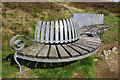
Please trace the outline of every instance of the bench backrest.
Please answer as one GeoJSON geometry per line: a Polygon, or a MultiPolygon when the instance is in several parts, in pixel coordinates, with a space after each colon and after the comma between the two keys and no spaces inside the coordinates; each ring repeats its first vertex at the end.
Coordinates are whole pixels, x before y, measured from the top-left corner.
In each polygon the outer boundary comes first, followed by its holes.
{"type": "Polygon", "coordinates": [[[75,24],[73,20],[73,18],[69,18],[65,19],[56,21],[38,21],[37,26],[36,24],[35,37],[35,41],[43,43],[65,43],[74,41],[78,39],[79,37],[79,33],[77,29],[76,28],[75,24]]]}
{"type": "Polygon", "coordinates": [[[77,27],[79,29],[84,26],[92,25],[97,24],[104,24],[104,15],[102,14],[94,14],[82,13],[84,14],[78,13],[73,13],[72,16],[77,27]]]}
{"type": "Polygon", "coordinates": [[[96,24],[103,24],[104,22],[104,15],[102,14],[81,14],[76,13],[72,14],[72,17],[70,18],[65,19],[56,21],[38,21],[37,26],[36,24],[35,36],[35,40],[36,42],[47,43],[65,43],[74,41],[78,39],[79,39],[79,29],[84,26],[96,24]]]}

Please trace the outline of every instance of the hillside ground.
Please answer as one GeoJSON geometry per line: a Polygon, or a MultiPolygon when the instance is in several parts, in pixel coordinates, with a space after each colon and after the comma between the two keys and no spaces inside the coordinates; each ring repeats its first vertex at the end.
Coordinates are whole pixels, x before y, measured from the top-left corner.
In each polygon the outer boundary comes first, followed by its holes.
{"type": "MultiPolygon", "coordinates": [[[[119,5],[115,3],[114,4],[110,3],[104,7],[102,3],[99,5],[100,4],[92,4],[87,6],[83,4],[79,3],[3,3],[2,6],[2,58],[7,58],[9,62],[2,63],[2,77],[5,78],[96,78],[94,77],[101,78],[117,78],[118,76],[118,69],[117,65],[118,58],[116,58],[118,54],[111,53],[106,60],[104,55],[102,55],[102,52],[106,50],[107,51],[112,49],[110,48],[116,47],[118,50],[118,21],[119,17],[118,12],[112,10],[116,10],[116,5],[119,5]],[[46,20],[44,21],[51,20],[55,20],[62,19],[70,17],[72,13],[95,13],[104,14],[104,24],[109,26],[109,29],[105,31],[101,38],[102,42],[101,48],[97,54],[98,55],[93,55],[87,58],[80,60],[72,62],[66,63],[49,64],[45,63],[37,63],[19,59],[19,60],[22,65],[22,69],[27,71],[23,74],[21,75],[20,76],[18,66],[15,62],[13,58],[15,51],[10,48],[9,45],[10,39],[14,36],[19,34],[20,35],[24,35],[31,39],[34,39],[34,35],[36,23],[40,20],[46,20]],[[114,59],[114,64],[110,63],[110,65],[114,65],[117,67],[107,66],[109,59],[110,55],[113,61],[114,59]],[[105,8],[110,5],[114,7],[111,7],[112,11],[105,8]],[[111,67],[114,70],[110,71],[111,67]],[[93,61],[96,59],[97,57],[97,61],[93,61]],[[94,6],[90,6],[93,5],[95,6],[93,7],[94,6]],[[102,74],[104,73],[105,75],[102,74]]],[[[29,47],[29,45],[33,44],[28,41],[27,43],[29,47]]]]}

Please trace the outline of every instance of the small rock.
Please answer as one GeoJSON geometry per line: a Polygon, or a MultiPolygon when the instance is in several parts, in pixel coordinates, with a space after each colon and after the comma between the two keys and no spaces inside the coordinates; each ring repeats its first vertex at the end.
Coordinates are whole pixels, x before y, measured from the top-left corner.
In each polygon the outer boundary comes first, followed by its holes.
{"type": "Polygon", "coordinates": [[[118,53],[118,51],[113,52],[116,53],[118,53]]]}
{"type": "Polygon", "coordinates": [[[97,53],[100,55],[102,53],[97,53]]]}
{"type": "Polygon", "coordinates": [[[107,59],[105,62],[108,63],[107,59]]]}
{"type": "Polygon", "coordinates": [[[106,56],[108,56],[108,52],[107,51],[103,51],[103,55],[106,56]]]}
{"type": "Polygon", "coordinates": [[[111,53],[113,51],[109,50],[108,49],[108,53],[111,53]]]}
{"type": "Polygon", "coordinates": [[[97,59],[96,57],[94,60],[95,62],[99,60],[97,59]]]}
{"type": "Polygon", "coordinates": [[[116,52],[117,50],[116,46],[115,48],[114,46],[112,49],[112,52],[116,52]]]}
{"type": "Polygon", "coordinates": [[[105,59],[108,59],[108,57],[105,57],[105,59]]]}
{"type": "Polygon", "coordinates": [[[112,69],[110,69],[110,71],[115,71],[112,69]]]}
{"type": "Polygon", "coordinates": [[[109,67],[110,65],[110,63],[106,63],[108,64],[109,67]]]}
{"type": "Polygon", "coordinates": [[[113,63],[116,61],[111,61],[113,63]]]}
{"type": "Polygon", "coordinates": [[[111,60],[113,59],[111,58],[110,58],[111,60]]]}

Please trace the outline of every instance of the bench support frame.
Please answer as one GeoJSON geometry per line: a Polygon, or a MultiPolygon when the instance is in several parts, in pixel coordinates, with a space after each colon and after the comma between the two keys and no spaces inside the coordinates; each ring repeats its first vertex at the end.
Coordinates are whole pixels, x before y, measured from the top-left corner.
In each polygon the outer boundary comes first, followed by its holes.
{"type": "Polygon", "coordinates": [[[19,62],[17,61],[17,57],[18,58],[31,61],[40,62],[52,63],[65,62],[76,61],[74,60],[82,59],[97,53],[97,52],[100,48],[100,45],[99,48],[92,52],[81,56],[75,57],[64,59],[42,59],[34,58],[23,56],[17,54],[17,50],[16,53],[14,55],[14,59],[17,64],[19,65],[19,73],[22,74],[26,71],[21,71],[21,66],[19,62]]]}

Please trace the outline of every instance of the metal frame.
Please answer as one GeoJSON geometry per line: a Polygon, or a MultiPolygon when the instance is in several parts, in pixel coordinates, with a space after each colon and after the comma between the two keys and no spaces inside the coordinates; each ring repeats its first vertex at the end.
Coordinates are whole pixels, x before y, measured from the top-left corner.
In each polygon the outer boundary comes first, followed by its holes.
{"type": "Polygon", "coordinates": [[[31,61],[40,62],[53,63],[64,62],[68,62],[77,60],[82,59],[97,53],[97,52],[100,48],[100,45],[99,48],[92,52],[81,56],[68,58],[64,59],[44,59],[40,58],[42,59],[36,58],[35,58],[24,56],[19,55],[18,56],[17,51],[14,55],[15,62],[19,65],[19,73],[22,74],[26,71],[22,71],[21,68],[21,66],[19,62],[17,61],[17,57],[18,58],[31,61]]]}
{"type": "MultiPolygon", "coordinates": [[[[83,32],[85,33],[79,34],[79,29],[84,26],[88,25],[99,24],[103,24],[104,22],[104,15],[102,14],[97,14],[99,15],[95,14],[73,14],[73,15],[70,19],[71,21],[68,20],[69,18],[65,20],[64,18],[63,22],[64,20],[64,24],[63,26],[61,22],[59,26],[58,23],[58,21],[55,22],[56,23],[54,27],[54,24],[54,23],[50,25],[53,26],[55,29],[56,30],[55,33],[57,33],[55,36],[58,36],[58,29],[57,27],[60,27],[60,29],[62,32],[64,31],[62,31],[64,26],[66,33],[65,31],[65,36],[66,36],[65,40],[61,39],[63,38],[63,33],[59,33],[61,34],[60,35],[62,38],[61,37],[59,41],[57,37],[55,41],[54,41],[52,37],[49,41],[47,37],[47,40],[44,40],[44,38],[40,39],[39,38],[41,34],[40,35],[40,27],[44,27],[44,28],[42,28],[43,31],[41,33],[44,34],[44,30],[45,28],[46,26],[46,28],[49,32],[49,26],[50,28],[49,23],[51,21],[47,22],[47,26],[43,25],[45,24],[45,22],[44,20],[42,24],[42,20],[41,22],[40,20],[36,26],[35,35],[35,40],[31,40],[32,41],[34,41],[36,45],[36,42],[51,43],[61,43],[66,42],[64,43],[70,42],[76,40],[81,36],[79,35],[85,35],[83,34],[87,35],[86,34],[85,32],[87,31],[83,32]],[[75,34],[74,34],[76,37],[72,39],[70,38],[71,39],[67,39],[67,33],[66,22],[67,20],[68,25],[67,25],[69,33],[70,34],[69,37],[71,37],[71,35],[70,31],[74,32],[73,33],[75,32],[75,34]],[[69,25],[70,21],[72,25],[71,26],[70,28],[70,23],[69,25]],[[73,25],[74,27],[75,29],[73,29],[73,25]],[[84,17],[84,21],[83,19],[84,17]],[[76,30],[74,31],[72,30],[76,30]],[[97,19],[99,20],[96,20],[97,19]]],[[[10,41],[10,47],[15,50],[16,50],[16,54],[15,52],[14,57],[15,62],[19,65],[19,71],[21,75],[22,73],[26,72],[21,70],[21,66],[19,62],[18,63],[17,58],[19,58],[31,61],[39,62],[54,63],[63,62],[67,62],[76,60],[85,58],[94,54],[100,49],[100,46],[99,47],[99,48],[98,48],[92,52],[81,56],[75,57],[66,58],[62,59],[47,59],[33,58],[25,56],[18,55],[17,52],[20,50],[25,46],[25,42],[21,40],[16,40],[17,38],[22,37],[28,40],[29,40],[31,39],[29,39],[24,36],[20,35],[17,35],[13,37],[10,41]],[[20,48],[16,48],[13,46],[16,46],[20,48]]],[[[97,34],[98,31],[94,31],[96,32],[96,34],[92,34],[92,31],[91,34],[96,37],[102,36],[100,35],[103,34],[104,31],[101,28],[101,33],[102,34],[98,35],[97,34]]],[[[49,35],[52,35],[53,37],[53,32],[51,31],[52,33],[49,35]]],[[[90,28],[89,30],[93,28],[95,27],[90,28]]],[[[62,20],[59,21],[62,22],[62,20]]]]}

